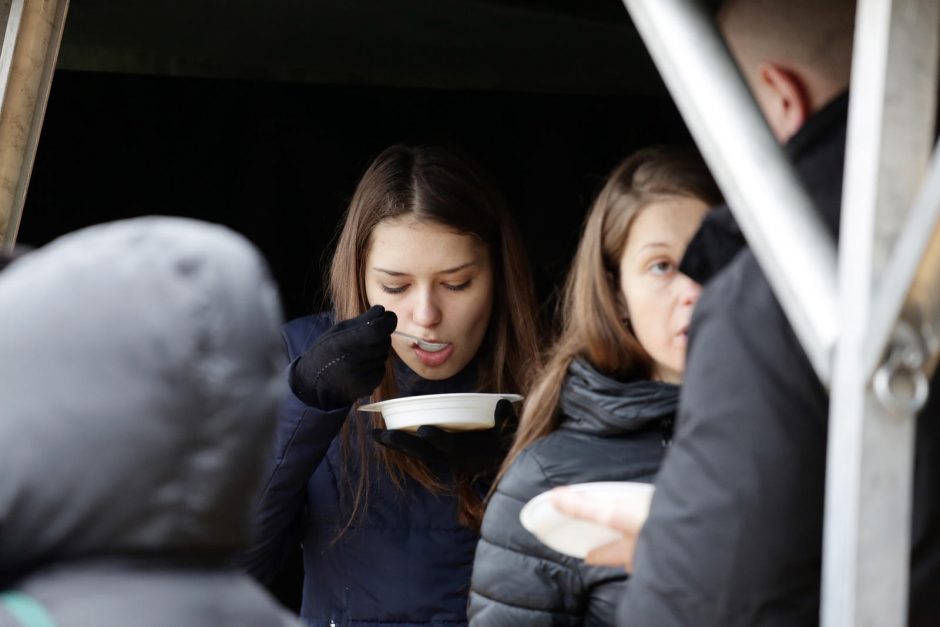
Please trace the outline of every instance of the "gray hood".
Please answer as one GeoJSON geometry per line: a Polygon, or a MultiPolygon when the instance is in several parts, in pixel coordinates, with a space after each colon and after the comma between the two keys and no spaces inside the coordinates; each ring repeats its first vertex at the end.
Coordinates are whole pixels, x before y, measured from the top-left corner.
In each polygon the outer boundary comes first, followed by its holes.
{"type": "Polygon", "coordinates": [[[251,510],[273,432],[276,407],[284,392],[280,366],[279,328],[282,318],[276,291],[261,257],[246,239],[223,227],[179,218],[141,218],[92,227],[67,235],[19,259],[0,275],[0,582],[48,562],[100,556],[145,555],[224,555],[246,543],[251,510]]]}

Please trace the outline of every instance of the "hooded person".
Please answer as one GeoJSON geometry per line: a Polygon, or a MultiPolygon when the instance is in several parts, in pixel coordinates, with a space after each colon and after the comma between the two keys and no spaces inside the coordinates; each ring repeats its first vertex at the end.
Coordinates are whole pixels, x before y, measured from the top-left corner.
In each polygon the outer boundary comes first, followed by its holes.
{"type": "Polygon", "coordinates": [[[278,361],[281,314],[276,291],[261,256],[244,238],[223,227],[180,218],[139,218],[82,229],[27,254],[0,273],[0,414],[0,618],[0,626],[41,625],[68,627],[132,624],[142,627],[171,625],[236,627],[297,624],[261,587],[228,566],[232,554],[248,542],[250,516],[273,431],[276,408],[284,390],[278,361]]]}

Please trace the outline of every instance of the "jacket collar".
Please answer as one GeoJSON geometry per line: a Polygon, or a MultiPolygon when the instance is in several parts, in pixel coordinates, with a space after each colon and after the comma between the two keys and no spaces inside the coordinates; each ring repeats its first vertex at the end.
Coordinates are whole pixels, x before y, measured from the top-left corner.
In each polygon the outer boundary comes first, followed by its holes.
{"type": "Polygon", "coordinates": [[[677,407],[679,387],[668,383],[644,380],[621,382],[600,372],[581,357],[571,363],[561,395],[559,408],[564,417],[561,427],[565,429],[605,436],[614,435],[641,429],[653,422],[672,418],[677,407]]]}

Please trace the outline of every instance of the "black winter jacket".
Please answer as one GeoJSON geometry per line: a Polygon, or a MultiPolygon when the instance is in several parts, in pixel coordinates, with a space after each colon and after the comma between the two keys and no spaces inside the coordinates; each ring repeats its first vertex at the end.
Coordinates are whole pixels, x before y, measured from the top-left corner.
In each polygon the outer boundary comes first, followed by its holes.
{"type": "MultiPolygon", "coordinates": [[[[399,489],[379,466],[373,467],[367,511],[338,538],[337,533],[348,520],[347,485],[357,485],[359,466],[345,463],[359,458],[355,434],[349,451],[345,451],[339,433],[345,420],[356,430],[367,427],[367,416],[346,407],[328,412],[305,404],[290,392],[280,410],[274,454],[256,516],[256,544],[239,558],[240,565],[265,583],[276,575],[288,552],[302,544],[304,569],[302,621],[312,627],[350,626],[377,627],[428,625],[453,627],[466,624],[466,603],[474,551],[479,535],[459,523],[456,495],[433,493],[408,476],[399,489]]],[[[476,369],[473,363],[449,379],[432,381],[420,378],[400,360],[394,360],[400,396],[472,391],[476,386],[476,369]]],[[[288,361],[297,360],[334,322],[331,314],[317,314],[292,320],[283,329],[288,361]]],[[[453,478],[445,465],[434,465],[429,468],[443,485],[452,485],[453,478]]],[[[378,447],[371,438],[365,438],[365,447],[378,447]]]]}
{"type": "MultiPolygon", "coordinates": [[[[674,443],[659,476],[649,518],[639,538],[632,581],[618,612],[618,624],[634,626],[785,626],[816,625],[819,621],[824,486],[829,401],[753,254],[746,249],[727,211],[712,211],[687,252],[681,269],[706,285],[695,311],[674,443]]],[[[940,612],[940,561],[937,507],[940,484],[940,455],[937,451],[940,410],[935,379],[930,398],[919,419],[914,492],[913,561],[910,625],[935,625],[940,612]]],[[[833,235],[838,227],[846,133],[847,96],[840,97],[812,117],[785,148],[833,235]]]]}
{"type": "Polygon", "coordinates": [[[472,626],[612,625],[616,604],[623,592],[627,576],[622,569],[587,566],[584,561],[552,551],[521,526],[518,513],[528,500],[555,486],[594,481],[651,481],[659,468],[669,439],[679,390],[671,384],[646,381],[622,383],[602,375],[584,361],[577,360],[571,365],[561,397],[560,412],[563,418],[560,428],[526,448],[503,477],[487,508],[474,563],[469,614],[472,626]]]}

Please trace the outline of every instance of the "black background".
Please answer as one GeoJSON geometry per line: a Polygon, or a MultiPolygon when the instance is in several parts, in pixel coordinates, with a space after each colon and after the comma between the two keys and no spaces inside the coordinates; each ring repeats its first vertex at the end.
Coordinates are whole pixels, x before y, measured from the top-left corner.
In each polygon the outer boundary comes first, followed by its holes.
{"type": "Polygon", "coordinates": [[[280,287],[288,319],[321,307],[321,279],[341,214],[358,178],[378,151],[397,141],[442,142],[460,146],[488,169],[507,196],[526,239],[541,299],[546,303],[570,262],[583,216],[607,171],[629,152],[652,142],[689,143],[688,133],[668,96],[534,94],[491,91],[342,86],[236,80],[177,78],[59,70],[55,75],[28,193],[18,242],[37,247],[64,233],[91,224],[145,214],[181,215],[225,224],[247,236],[264,252],[280,287]]]}

